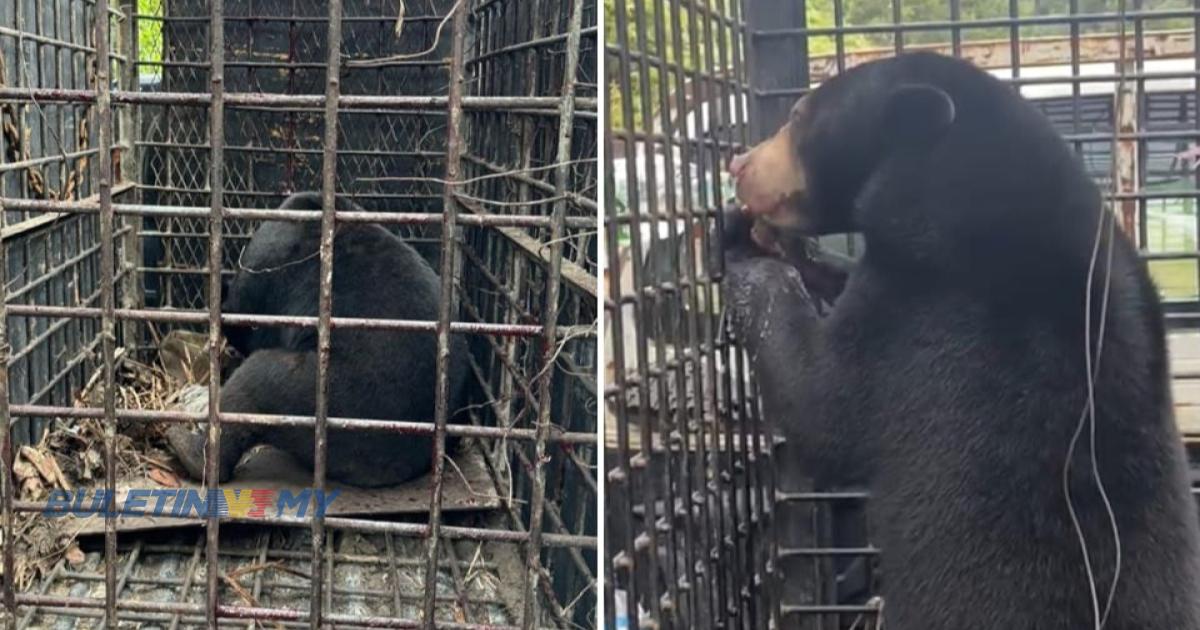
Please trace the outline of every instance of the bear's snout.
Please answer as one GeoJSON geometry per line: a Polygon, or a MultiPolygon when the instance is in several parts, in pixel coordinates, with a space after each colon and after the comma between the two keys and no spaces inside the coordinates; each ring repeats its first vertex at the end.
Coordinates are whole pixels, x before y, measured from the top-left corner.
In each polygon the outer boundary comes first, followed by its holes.
{"type": "Polygon", "coordinates": [[[744,212],[780,226],[798,226],[804,222],[796,202],[804,195],[806,181],[804,170],[794,147],[792,125],[783,126],[778,132],[746,152],[734,156],[729,163],[729,172],[734,179],[737,197],[744,205],[744,212]]]}

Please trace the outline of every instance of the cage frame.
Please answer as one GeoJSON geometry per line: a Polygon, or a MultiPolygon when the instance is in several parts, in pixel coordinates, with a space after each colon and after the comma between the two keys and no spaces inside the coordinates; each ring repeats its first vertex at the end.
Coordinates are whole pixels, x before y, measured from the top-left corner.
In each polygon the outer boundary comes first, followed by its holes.
{"type": "MultiPolygon", "coordinates": [[[[717,335],[658,340],[671,293],[683,294],[696,282],[719,285],[722,264],[708,257],[675,261],[670,271],[658,270],[655,247],[676,248],[674,233],[663,235],[679,216],[719,228],[721,199],[717,173],[724,159],[771,134],[785,119],[794,102],[829,77],[866,62],[914,50],[931,50],[973,61],[1017,89],[1030,92],[1079,155],[1093,153],[1102,166],[1088,168],[1146,262],[1197,260],[1197,248],[1149,252],[1146,235],[1149,201],[1200,198],[1200,175],[1181,172],[1182,190],[1148,190],[1152,160],[1162,163],[1167,142],[1195,144],[1200,124],[1200,50],[1200,10],[1193,3],[1117,2],[1085,7],[1077,0],[1050,3],[1036,15],[1016,0],[997,6],[998,15],[970,13],[962,0],[925,3],[911,16],[904,0],[884,0],[882,14],[855,22],[845,0],[787,3],[758,0],[616,0],[616,27],[604,52],[610,71],[609,117],[619,116],[625,124],[606,127],[607,166],[605,223],[608,233],[607,340],[610,382],[605,391],[610,536],[605,540],[606,622],[631,627],[846,627],[852,618],[868,622],[880,611],[876,602],[848,604],[827,600],[835,558],[861,557],[868,566],[880,551],[869,544],[837,546],[830,541],[833,506],[854,510],[870,498],[862,489],[814,489],[794,485],[795,469],[785,441],[776,441],[765,456],[720,462],[688,464],[686,439],[704,438],[702,414],[684,405],[681,383],[669,409],[670,380],[688,378],[735,390],[721,420],[743,434],[771,428],[755,407],[751,390],[746,410],[738,408],[740,377],[689,369],[696,354],[688,346],[737,342],[717,335]],[[681,55],[679,31],[664,38],[664,29],[681,14],[740,46],[729,65],[712,66],[713,53],[681,55]],[[670,505],[672,490],[688,504],[740,500],[736,479],[746,480],[745,495],[763,494],[765,501],[723,533],[713,516],[670,505]],[[629,357],[620,337],[633,335],[636,348],[657,343],[677,347],[675,357],[629,357]],[[1177,100],[1178,117],[1168,125],[1151,119],[1153,93],[1177,100]],[[818,589],[815,600],[800,601],[794,591],[801,565],[811,566],[818,589]],[[723,553],[747,549],[763,558],[749,565],[725,566],[723,553]],[[678,450],[678,460],[655,472],[649,463],[656,449],[678,450]],[[733,592],[696,581],[703,572],[732,583],[733,592]],[[680,595],[712,600],[707,608],[680,606],[680,595]],[[684,563],[673,563],[678,546],[701,548],[684,563]],[[1087,112],[1082,105],[1090,98],[1108,104],[1107,112],[1087,112]],[[698,538],[693,529],[718,531],[717,544],[698,538]],[[717,159],[680,157],[712,147],[717,159]],[[831,24],[809,24],[814,5],[831,24]],[[614,234],[628,227],[627,253],[614,234]],[[663,178],[683,179],[683,185],[655,184],[663,178]],[[847,41],[866,34],[877,37],[864,44],[847,41]],[[761,598],[758,611],[747,600],[749,592],[761,598]],[[790,523],[799,538],[789,540],[785,531],[790,523]],[[745,61],[740,78],[736,64],[740,52],[745,61]],[[700,169],[698,187],[688,169],[700,169]]],[[[1167,323],[1174,331],[1194,328],[1198,295],[1168,303],[1167,323]]],[[[821,238],[821,245],[854,254],[856,241],[840,236],[821,238]]],[[[1198,440],[1195,420],[1179,420],[1193,461],[1198,440]]],[[[701,230],[694,247],[719,249],[701,230]]],[[[1178,384],[1197,377],[1187,370],[1173,374],[1178,384]]],[[[1192,233],[1200,233],[1200,215],[1193,210],[1192,233]]],[[[874,592],[875,572],[867,570],[868,592],[874,592]]],[[[680,318],[713,316],[691,312],[680,318]]],[[[700,46],[715,46],[711,35],[700,46]]]]}
{"type": "MultiPolygon", "coordinates": [[[[4,470],[2,523],[5,540],[12,540],[15,513],[43,510],[41,503],[14,499],[12,421],[22,417],[95,418],[105,420],[105,491],[115,493],[113,448],[118,420],[145,422],[202,422],[207,428],[206,479],[216,479],[216,443],[222,423],[312,427],[317,439],[314,489],[325,489],[326,436],[329,429],[384,430],[433,436],[434,480],[426,524],[324,516],[253,519],[255,524],[311,529],[312,594],[309,611],[233,606],[219,602],[220,524],[239,520],[210,513],[205,523],[206,603],[118,601],[116,513],[104,509],[104,601],[18,592],[11,580],[3,580],[3,599],[9,627],[16,627],[19,607],[101,610],[107,627],[117,627],[121,612],[202,616],[211,628],[223,618],[304,622],[315,628],[334,623],[374,627],[495,627],[470,623],[449,623],[435,619],[440,548],[455,539],[517,543],[525,547],[519,628],[534,628],[548,603],[561,621],[564,611],[550,590],[551,579],[541,559],[545,549],[568,548],[576,553],[597,547],[596,535],[560,533],[566,526],[546,497],[547,447],[595,446],[595,432],[559,430],[551,416],[551,377],[537,379],[533,428],[450,424],[447,391],[450,334],[463,334],[541,340],[541,363],[551,372],[563,340],[594,335],[593,326],[558,324],[561,284],[569,282],[589,288],[577,268],[564,269],[566,229],[595,229],[595,218],[567,215],[568,204],[587,207],[587,198],[571,186],[572,124],[595,111],[597,101],[577,94],[582,37],[599,29],[583,26],[586,0],[565,0],[561,9],[569,15],[566,32],[516,45],[513,51],[535,52],[548,43],[565,43],[567,55],[557,96],[471,96],[464,87],[468,15],[503,6],[505,0],[459,1],[452,6],[451,33],[450,83],[447,96],[370,96],[341,94],[342,25],[356,18],[343,16],[343,0],[331,0],[325,18],[308,18],[328,25],[324,94],[304,95],[225,91],[225,0],[209,0],[209,26],[208,62],[210,93],[138,91],[138,13],[132,1],[116,8],[107,0],[92,0],[105,5],[91,24],[96,85],[92,90],[0,86],[0,103],[76,103],[91,106],[98,123],[96,146],[86,150],[96,156],[95,195],[80,201],[5,197],[0,202],[6,211],[62,216],[97,216],[100,226],[101,291],[99,307],[8,304],[6,287],[0,287],[5,316],[0,319],[0,420],[8,427],[2,447],[4,470]],[[299,417],[224,413],[213,402],[207,413],[143,412],[118,408],[114,397],[117,327],[150,322],[207,325],[209,374],[219,374],[221,324],[316,328],[318,338],[318,384],[314,416],[299,417]],[[157,216],[207,219],[209,232],[205,278],[210,295],[220,295],[225,220],[234,219],[320,221],[320,300],[315,318],[222,314],[219,301],[209,300],[206,310],[168,311],[142,307],[129,269],[137,266],[136,240],[123,248],[123,276],[118,276],[118,237],[137,239],[137,232],[117,221],[157,216]],[[440,107],[448,116],[446,169],[440,213],[334,211],[339,113],[365,109],[395,112],[440,107]],[[333,230],[335,222],[441,226],[441,301],[436,322],[332,317],[333,230]],[[283,211],[225,207],[225,106],[321,107],[323,123],[321,211],[283,211]],[[436,410],[432,422],[366,420],[330,417],[327,386],[333,327],[430,333],[437,337],[436,410]],[[461,119],[467,110],[488,110],[556,118],[559,125],[552,190],[552,210],[548,215],[489,213],[458,190],[466,161],[461,119]],[[455,316],[455,266],[462,250],[458,233],[464,225],[485,228],[542,228],[552,235],[543,258],[548,290],[542,303],[544,320],[539,324],[459,321],[455,316]],[[427,541],[422,619],[364,618],[323,610],[328,528],[410,537],[427,541]],[[8,317],[82,319],[95,318],[101,321],[103,404],[97,407],[10,403],[8,317]],[[444,525],[441,518],[444,454],[448,435],[531,443],[536,457],[524,462],[532,471],[532,505],[526,529],[519,514],[510,512],[514,529],[444,525]],[[202,207],[116,202],[113,197],[141,181],[136,172],[139,105],[197,105],[208,109],[210,206],[202,207]],[[114,119],[120,114],[123,131],[134,136],[114,143],[114,119]],[[109,38],[114,29],[120,34],[120,52],[114,51],[109,38]],[[124,78],[127,89],[114,88],[115,74],[124,78]],[[114,276],[124,282],[119,298],[114,276]],[[112,29],[114,19],[126,28],[112,29]]],[[[12,577],[17,550],[6,544],[3,554],[5,574],[12,577]]],[[[504,177],[519,177],[526,172],[482,162],[504,177]]],[[[576,455],[568,460],[586,478],[590,464],[576,455]]],[[[219,378],[208,381],[210,400],[219,401],[219,378]]],[[[4,164],[5,171],[31,165],[27,162],[4,164]]],[[[543,182],[526,175],[526,186],[543,182]]],[[[597,589],[594,576],[584,592],[597,589]]],[[[6,248],[0,248],[0,265],[4,265],[6,248]]],[[[205,480],[205,493],[217,486],[205,480]]],[[[17,226],[36,231],[38,224],[17,226]]],[[[20,29],[9,36],[27,37],[20,29]]]]}

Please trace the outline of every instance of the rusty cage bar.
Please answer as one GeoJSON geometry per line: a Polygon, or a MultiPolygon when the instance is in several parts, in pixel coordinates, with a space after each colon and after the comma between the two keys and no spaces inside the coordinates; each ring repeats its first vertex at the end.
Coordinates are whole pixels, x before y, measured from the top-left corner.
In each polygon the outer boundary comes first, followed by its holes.
{"type": "Polygon", "coordinates": [[[597,3],[593,0],[18,0],[0,7],[0,193],[4,316],[0,318],[0,411],[3,422],[3,622],[6,627],[231,627],[559,628],[596,626],[597,431],[597,3]],[[335,514],[169,516],[170,526],[134,532],[126,519],[155,515],[127,505],[119,515],[97,503],[105,528],[78,536],[55,530],[43,548],[27,541],[40,529],[48,491],[87,486],[114,498],[131,473],[163,466],[135,448],[160,426],[192,421],[207,426],[207,479],[216,479],[218,434],[228,424],[310,428],[316,437],[313,489],[325,489],[326,437],[329,430],[388,431],[433,437],[433,469],[409,505],[335,514]],[[307,418],[144,404],[147,365],[158,366],[165,338],[188,332],[201,335],[207,401],[220,400],[221,324],[315,328],[319,368],[315,414],[307,418]],[[380,420],[331,416],[328,399],[332,330],[340,327],[435,334],[438,348],[435,417],[380,420]],[[442,297],[436,322],[333,317],[333,238],[337,223],[376,222],[400,233],[440,272],[442,297]],[[313,316],[225,315],[217,297],[259,221],[319,221],[320,301],[313,316]],[[447,373],[452,335],[470,340],[468,407],[450,406],[447,373]],[[291,191],[321,190],[322,211],[274,209],[291,191]],[[364,211],[335,211],[334,194],[351,197],[364,211]],[[103,461],[92,466],[92,440],[100,437],[103,461]],[[466,438],[452,454],[446,438],[466,438]]]}
{"type": "MultiPolygon", "coordinates": [[[[984,0],[802,0],[794,3],[763,0],[612,0],[605,54],[608,62],[606,148],[606,342],[605,439],[607,470],[606,598],[609,624],[624,623],[633,628],[873,628],[879,623],[878,574],[863,508],[869,497],[859,488],[814,488],[802,478],[785,442],[773,436],[773,418],[758,418],[752,382],[720,325],[719,270],[706,253],[719,245],[707,241],[717,210],[733,193],[723,169],[732,153],[776,130],[794,101],[828,77],[862,63],[912,50],[932,50],[965,58],[1013,85],[1042,110],[1078,152],[1147,260],[1167,306],[1176,414],[1194,462],[1200,437],[1199,338],[1194,328],[1200,313],[1200,215],[1197,211],[1200,153],[1200,53],[1195,44],[1200,5],[1184,0],[984,0]]],[[[822,237],[820,246],[853,257],[860,245],[853,235],[822,237]]]]}

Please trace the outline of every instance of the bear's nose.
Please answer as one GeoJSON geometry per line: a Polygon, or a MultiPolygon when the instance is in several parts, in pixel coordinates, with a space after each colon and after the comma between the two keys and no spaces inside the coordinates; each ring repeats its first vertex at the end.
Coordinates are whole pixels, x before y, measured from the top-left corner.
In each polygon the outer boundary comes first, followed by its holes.
{"type": "Polygon", "coordinates": [[[740,177],[749,162],[749,157],[750,153],[746,152],[734,156],[730,162],[729,167],[729,173],[736,179],[740,177]]]}

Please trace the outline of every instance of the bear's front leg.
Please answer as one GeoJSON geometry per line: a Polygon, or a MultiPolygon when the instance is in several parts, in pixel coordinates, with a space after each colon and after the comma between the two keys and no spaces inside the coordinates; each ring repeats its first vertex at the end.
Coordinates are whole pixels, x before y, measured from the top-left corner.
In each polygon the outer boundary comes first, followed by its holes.
{"type": "Polygon", "coordinates": [[[788,449],[803,460],[803,469],[818,482],[839,485],[850,481],[847,466],[856,466],[858,443],[865,436],[855,435],[843,404],[847,384],[838,382],[836,357],[827,356],[825,321],[818,311],[818,298],[811,292],[801,271],[789,261],[764,251],[749,234],[751,223],[742,216],[727,216],[721,240],[725,254],[725,273],[721,284],[726,321],[738,344],[746,351],[761,398],[764,416],[772,429],[794,443],[788,449]]]}

